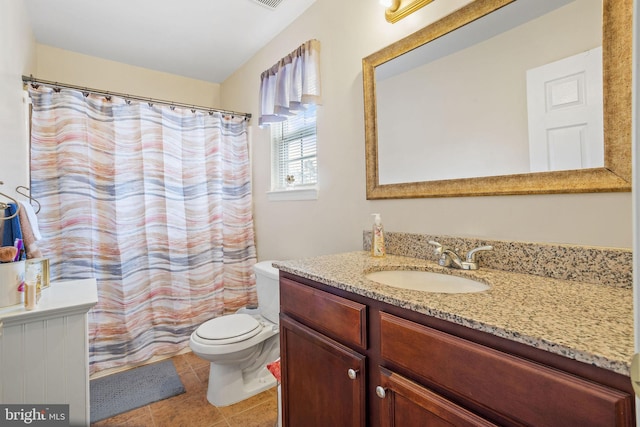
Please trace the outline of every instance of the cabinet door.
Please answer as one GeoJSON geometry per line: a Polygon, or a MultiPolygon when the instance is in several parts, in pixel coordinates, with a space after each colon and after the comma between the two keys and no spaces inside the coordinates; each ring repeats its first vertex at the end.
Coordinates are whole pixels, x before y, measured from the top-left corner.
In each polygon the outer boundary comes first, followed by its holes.
{"type": "Polygon", "coordinates": [[[284,426],[294,427],[365,426],[365,357],[358,353],[297,322],[282,314],[280,322],[283,416],[284,426]]]}
{"type": "Polygon", "coordinates": [[[426,388],[384,368],[380,368],[380,385],[376,390],[377,394],[383,401],[381,412],[381,427],[461,427],[494,426],[496,425],[449,401],[441,396],[426,388]]]}
{"type": "Polygon", "coordinates": [[[69,404],[70,425],[84,426],[89,424],[90,415],[89,374],[89,359],[87,323],[87,315],[83,313],[70,312],[53,314],[42,311],[41,317],[26,321],[19,318],[0,321],[0,404],[69,404]]]}

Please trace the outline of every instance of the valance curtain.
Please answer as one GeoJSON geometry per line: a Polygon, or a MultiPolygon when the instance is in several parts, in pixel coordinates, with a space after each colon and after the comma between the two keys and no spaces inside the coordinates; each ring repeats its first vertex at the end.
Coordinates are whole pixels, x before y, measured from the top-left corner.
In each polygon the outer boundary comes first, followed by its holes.
{"type": "Polygon", "coordinates": [[[254,238],[246,120],[213,113],[152,105],[113,97],[109,99],[72,90],[42,87],[29,89],[33,104],[31,155],[31,190],[42,206],[38,217],[43,239],[38,242],[43,253],[50,258],[52,280],[66,280],[95,277],[98,283],[99,302],[89,313],[90,372],[141,362],[155,355],[173,353],[187,346],[191,332],[205,321],[248,304],[256,304],[254,265],[256,260],[254,238]]]}
{"type": "Polygon", "coordinates": [[[300,110],[304,110],[305,105],[316,104],[321,105],[320,65],[320,44],[318,40],[312,39],[303,44],[270,68],[261,74],[260,101],[260,113],[259,122],[260,126],[283,121],[300,110]]]}

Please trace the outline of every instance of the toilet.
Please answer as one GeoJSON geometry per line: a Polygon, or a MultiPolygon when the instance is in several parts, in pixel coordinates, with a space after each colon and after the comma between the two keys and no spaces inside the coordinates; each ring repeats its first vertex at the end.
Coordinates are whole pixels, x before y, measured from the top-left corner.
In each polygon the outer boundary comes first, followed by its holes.
{"type": "Polygon", "coordinates": [[[233,314],[221,316],[205,322],[192,333],[189,345],[194,354],[210,362],[210,370],[207,397],[208,401],[216,406],[227,406],[244,400],[276,385],[276,379],[265,366],[279,358],[279,293],[278,270],[272,266],[272,261],[263,261],[255,264],[256,285],[258,297],[258,308],[242,308],[233,314]]]}

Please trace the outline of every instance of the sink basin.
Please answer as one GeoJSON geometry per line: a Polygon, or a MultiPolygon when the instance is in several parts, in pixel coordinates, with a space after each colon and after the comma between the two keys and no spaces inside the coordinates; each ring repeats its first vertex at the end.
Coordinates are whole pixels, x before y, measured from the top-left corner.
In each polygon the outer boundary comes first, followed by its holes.
{"type": "Polygon", "coordinates": [[[387,285],[392,287],[429,292],[442,293],[466,293],[481,292],[489,289],[489,286],[481,282],[458,276],[425,271],[401,270],[389,270],[369,273],[365,277],[370,280],[387,285]]]}

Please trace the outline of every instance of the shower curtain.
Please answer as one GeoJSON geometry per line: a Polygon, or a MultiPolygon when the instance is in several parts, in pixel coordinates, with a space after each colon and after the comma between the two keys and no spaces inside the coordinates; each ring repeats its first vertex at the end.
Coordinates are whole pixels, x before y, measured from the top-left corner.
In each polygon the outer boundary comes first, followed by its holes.
{"type": "Polygon", "coordinates": [[[68,280],[96,277],[98,285],[98,303],[89,313],[90,372],[139,363],[155,355],[174,353],[187,346],[191,332],[204,321],[256,302],[255,279],[252,268],[256,261],[254,238],[246,119],[204,111],[160,106],[114,97],[104,97],[67,89],[32,88],[31,193],[42,205],[38,218],[43,238],[39,243],[44,256],[51,260],[51,280],[68,280]]]}

